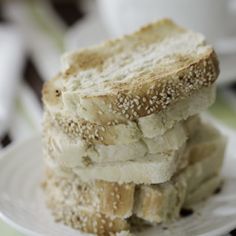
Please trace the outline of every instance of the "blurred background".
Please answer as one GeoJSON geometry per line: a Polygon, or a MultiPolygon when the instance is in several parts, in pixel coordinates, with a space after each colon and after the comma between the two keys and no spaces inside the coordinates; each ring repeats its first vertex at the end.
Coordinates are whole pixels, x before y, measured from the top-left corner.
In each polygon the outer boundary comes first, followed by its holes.
{"type": "MultiPolygon", "coordinates": [[[[166,17],[172,18],[178,23],[197,31],[204,33],[209,41],[213,44],[220,58],[221,74],[218,83],[218,95],[216,103],[209,111],[211,116],[232,129],[236,129],[236,0],[230,0],[111,0],[36,0],[0,0],[0,132],[1,150],[10,144],[40,132],[42,112],[41,91],[43,82],[49,79],[58,72],[60,65],[60,57],[62,53],[100,42],[105,39],[111,38],[131,32],[147,22],[166,17]]],[[[0,235],[8,236],[13,235],[22,235],[0,221],[0,235]]]]}

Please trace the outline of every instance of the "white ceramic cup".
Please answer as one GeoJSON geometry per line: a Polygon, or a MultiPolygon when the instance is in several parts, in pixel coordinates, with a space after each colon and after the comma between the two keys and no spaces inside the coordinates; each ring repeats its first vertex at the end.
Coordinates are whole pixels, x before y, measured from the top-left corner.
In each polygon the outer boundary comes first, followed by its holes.
{"type": "Polygon", "coordinates": [[[112,36],[119,36],[123,34],[129,33],[135,30],[142,25],[151,21],[167,17],[186,27],[202,33],[205,35],[210,42],[216,44],[232,37],[236,36],[236,13],[235,9],[236,0],[97,0],[100,12],[112,36]]]}

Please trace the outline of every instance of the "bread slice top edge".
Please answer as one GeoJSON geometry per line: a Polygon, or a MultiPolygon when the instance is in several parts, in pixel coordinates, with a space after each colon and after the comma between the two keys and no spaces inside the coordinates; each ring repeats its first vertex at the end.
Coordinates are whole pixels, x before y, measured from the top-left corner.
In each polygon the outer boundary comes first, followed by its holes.
{"type": "Polygon", "coordinates": [[[90,118],[95,120],[101,118],[106,120],[123,119],[133,120],[165,109],[170,105],[183,98],[191,95],[192,92],[211,85],[217,79],[219,72],[219,67],[217,57],[212,47],[205,42],[205,38],[200,34],[181,28],[169,19],[165,19],[160,21],[152,23],[142,28],[138,31],[132,34],[119,39],[111,40],[100,45],[68,54],[64,58],[64,68],[59,75],[53,80],[45,84],[43,91],[43,101],[47,106],[52,108],[62,103],[67,112],[74,112],[85,113],[85,117],[93,114],[94,117],[90,118]]]}

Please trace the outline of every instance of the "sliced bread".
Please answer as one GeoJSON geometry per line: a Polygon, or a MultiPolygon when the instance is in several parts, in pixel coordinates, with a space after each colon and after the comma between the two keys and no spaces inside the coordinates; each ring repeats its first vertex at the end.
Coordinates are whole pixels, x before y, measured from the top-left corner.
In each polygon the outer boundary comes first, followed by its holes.
{"type": "MultiPolygon", "coordinates": [[[[140,139],[135,142],[124,144],[106,145],[102,144],[90,145],[79,138],[75,139],[71,139],[58,129],[52,124],[48,124],[44,129],[43,139],[45,155],[55,160],[60,165],[71,168],[93,166],[100,163],[110,163],[130,161],[147,160],[149,154],[160,154],[172,152],[179,149],[183,145],[184,145],[196,128],[196,124],[200,124],[200,119],[196,117],[190,117],[185,121],[176,123],[174,126],[161,136],[158,135],[152,138],[146,138],[141,136],[140,139]]],[[[161,155],[155,155],[158,157],[161,155]]]]}
{"type": "Polygon", "coordinates": [[[43,101],[48,110],[61,110],[63,114],[67,114],[76,115],[86,120],[102,124],[106,124],[115,120],[119,122],[129,120],[133,121],[140,117],[143,117],[166,109],[171,105],[182,99],[190,96],[195,91],[209,86],[215,82],[219,73],[218,61],[215,53],[212,47],[206,43],[205,39],[202,35],[183,28],[177,25],[169,19],[165,19],[145,26],[133,34],[109,41],[97,46],[70,53],[64,56],[62,64],[63,68],[59,76],[59,81],[52,89],[51,82],[45,84],[43,91],[43,101]]]}
{"type": "Polygon", "coordinates": [[[99,163],[94,166],[81,167],[69,168],[58,164],[58,161],[46,156],[45,160],[46,164],[55,169],[59,172],[65,170],[69,172],[73,171],[81,180],[85,182],[89,182],[95,180],[102,180],[110,182],[116,182],[120,184],[125,183],[145,184],[156,183],[162,183],[167,181],[178,171],[186,166],[188,162],[187,161],[186,155],[184,155],[185,151],[185,144],[178,150],[171,151],[167,153],[149,154],[142,160],[119,162],[103,163],[99,163]]]}
{"type": "Polygon", "coordinates": [[[210,196],[221,183],[219,172],[222,166],[225,146],[225,138],[214,128],[209,125],[203,125],[199,132],[205,133],[205,141],[203,142],[196,137],[195,142],[195,147],[193,140],[191,148],[198,150],[199,158],[192,162],[190,166],[183,170],[168,182],[162,184],[150,185],[120,184],[101,181],[86,183],[80,181],[77,176],[70,173],[70,176],[60,176],[59,173],[52,170],[47,171],[46,180],[44,187],[46,194],[48,205],[52,210],[56,219],[83,231],[93,233],[100,235],[107,235],[111,233],[119,232],[130,228],[130,222],[129,217],[136,215],[140,218],[153,224],[162,222],[166,222],[178,218],[181,207],[191,207],[196,203],[210,196]]]}
{"type": "Polygon", "coordinates": [[[152,138],[156,136],[161,136],[169,129],[173,127],[177,123],[201,112],[202,112],[212,105],[215,100],[215,86],[209,86],[211,87],[204,88],[198,91],[193,92],[190,97],[181,100],[170,106],[165,110],[140,118],[135,121],[125,121],[123,122],[113,121],[103,125],[99,124],[99,123],[87,121],[79,116],[68,112],[64,115],[61,111],[64,109],[59,109],[59,111],[50,110],[46,109],[43,125],[48,127],[48,123],[52,123],[56,127],[57,131],[62,131],[67,136],[73,140],[81,139],[90,144],[102,144],[106,145],[121,144],[129,144],[137,141],[142,137],[152,138]]]}
{"type": "Polygon", "coordinates": [[[194,154],[194,162],[190,162],[189,166],[179,173],[169,182],[157,185],[146,185],[139,187],[135,194],[135,198],[134,213],[139,217],[150,222],[157,223],[169,221],[175,219],[179,214],[181,207],[190,207],[194,204],[210,196],[219,185],[221,178],[218,176],[221,169],[224,157],[224,153],[226,144],[226,139],[215,128],[208,124],[204,124],[198,131],[198,135],[191,140],[191,145],[189,155],[189,159],[191,160],[194,154]],[[204,141],[203,141],[197,137],[204,133],[204,141]],[[198,159],[195,155],[193,151],[197,151],[198,159]]]}

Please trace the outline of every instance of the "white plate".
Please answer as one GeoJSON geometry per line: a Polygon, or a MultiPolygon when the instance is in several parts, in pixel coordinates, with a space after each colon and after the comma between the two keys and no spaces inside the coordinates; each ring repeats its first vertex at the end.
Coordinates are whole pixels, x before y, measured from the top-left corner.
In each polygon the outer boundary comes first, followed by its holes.
{"type": "MultiPolygon", "coordinates": [[[[43,167],[40,141],[40,137],[34,137],[29,140],[11,147],[5,151],[0,159],[0,215],[2,219],[20,231],[27,235],[60,236],[77,236],[83,234],[62,225],[54,222],[49,212],[44,205],[44,199],[40,187],[41,175],[43,167]]],[[[225,179],[223,190],[220,194],[214,196],[205,203],[204,207],[200,208],[191,216],[182,219],[168,226],[168,230],[163,230],[161,226],[153,228],[145,232],[137,235],[161,236],[174,235],[188,236],[191,235],[211,236],[221,235],[228,232],[236,226],[236,155],[235,151],[236,143],[236,134],[224,128],[223,129],[224,133],[229,137],[229,144],[227,149],[225,166],[223,172],[225,179]]]]}

